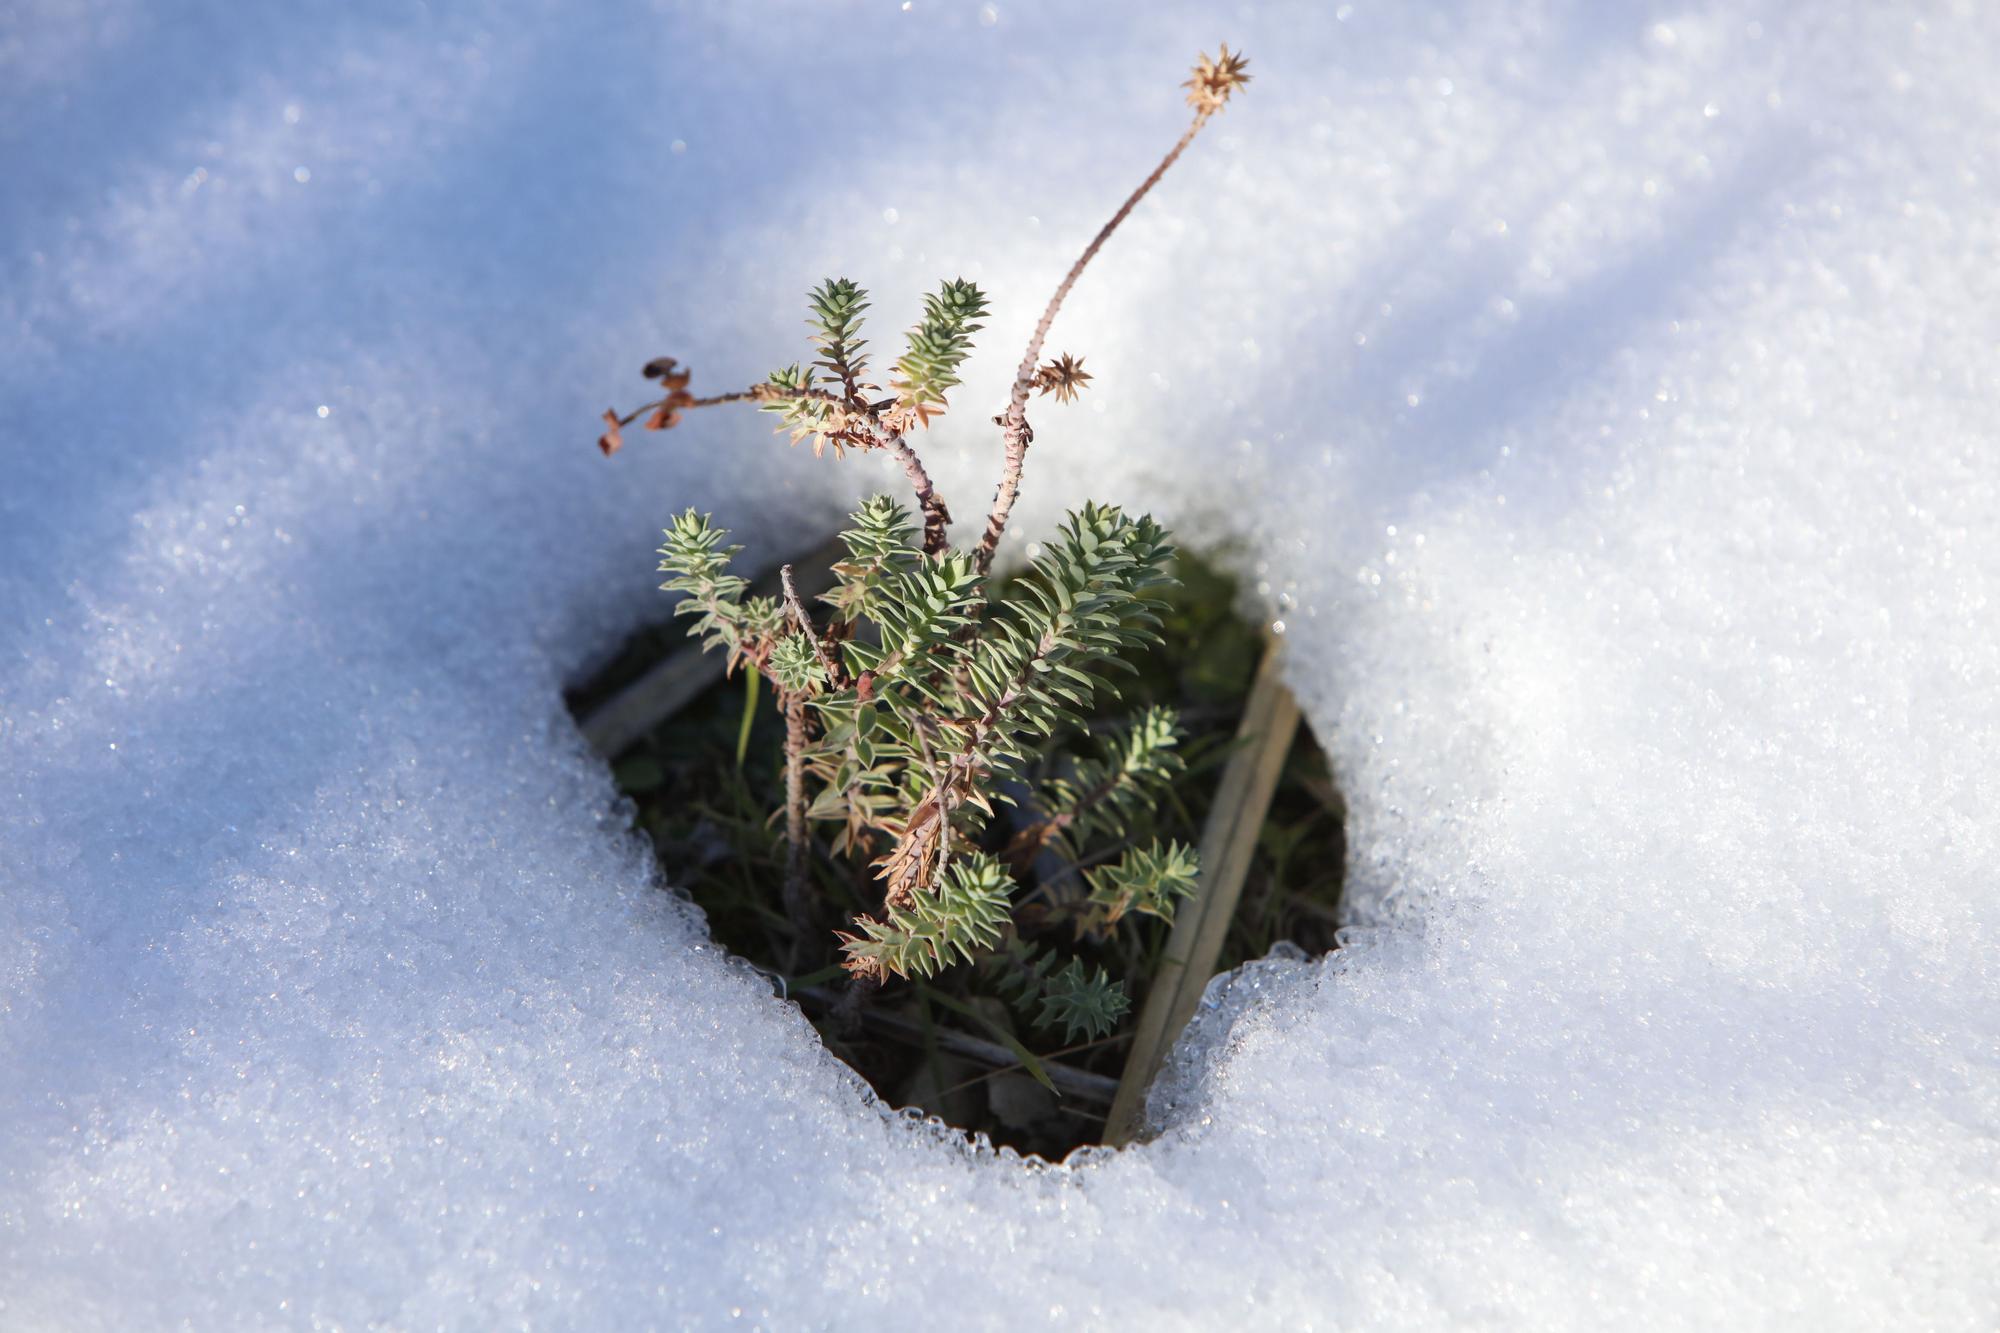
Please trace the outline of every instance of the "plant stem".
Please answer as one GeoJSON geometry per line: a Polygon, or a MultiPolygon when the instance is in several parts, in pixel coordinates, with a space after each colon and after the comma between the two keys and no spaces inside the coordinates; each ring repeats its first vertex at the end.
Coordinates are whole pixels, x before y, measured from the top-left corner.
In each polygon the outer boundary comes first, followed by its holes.
{"type": "Polygon", "coordinates": [[[1124,773],[1116,770],[1065,810],[1045,816],[1035,823],[1021,829],[1006,847],[1005,857],[1017,872],[1026,868],[1050,841],[1074,823],[1080,815],[1104,800],[1116,789],[1124,773]]]}
{"type": "Polygon", "coordinates": [[[1109,862],[1132,848],[1134,844],[1132,838],[1126,837],[1087,856],[1063,866],[1043,880],[1028,894],[1018,901],[1024,905],[1039,898],[1054,907],[1059,907],[1052,889],[1067,880],[1095,867],[1109,862]]]}
{"type": "Polygon", "coordinates": [[[835,1031],[850,1037],[861,1030],[864,1021],[877,1016],[866,1004],[879,988],[879,982],[868,978],[851,978],[835,999],[819,988],[801,988],[797,993],[801,998],[815,998],[826,1007],[829,1019],[835,1031]]]}
{"type": "MultiPolygon", "coordinates": [[[[681,401],[678,406],[682,411],[748,401],[770,402],[788,399],[813,400],[840,407],[852,407],[856,401],[818,388],[783,390],[768,384],[757,384],[743,390],[681,401]]],[[[642,414],[665,405],[671,401],[668,396],[644,404],[617,419],[620,426],[630,425],[642,414]]],[[[872,418],[874,409],[868,409],[867,414],[872,418]]]]}
{"type": "Polygon", "coordinates": [[[806,829],[803,759],[807,741],[806,699],[802,694],[785,693],[782,697],[786,725],[785,762],[787,858],[784,892],[785,911],[796,933],[791,966],[798,967],[813,927],[809,893],[808,843],[806,829]]]}
{"type": "Polygon", "coordinates": [[[800,599],[793,580],[792,565],[786,564],[780,569],[780,582],[784,604],[799,630],[808,640],[827,675],[829,686],[837,690],[845,687],[847,682],[845,673],[838,660],[830,653],[800,599]]]}
{"type": "MultiPolygon", "coordinates": [[[[1067,1082],[1068,1076],[1081,1072],[1055,1063],[1057,1057],[1086,1051],[1129,1040],[1130,1033],[1118,1033],[1110,1036],[1061,1048],[1042,1058],[1041,1062],[1045,1071],[1050,1074],[1053,1082],[1059,1069],[1067,1082]]],[[[937,1095],[941,1098],[1025,1067],[1016,1058],[1011,1063],[990,1069],[943,1090],[937,1095]]],[[[1095,1119],[1102,1119],[1102,1115],[1093,1115],[1095,1119]]]]}
{"type": "Polygon", "coordinates": [[[935,556],[948,548],[947,530],[951,521],[949,510],[936,491],[930,476],[915,452],[900,433],[887,433],[883,444],[900,462],[913,489],[924,516],[924,551],[935,556]]]}
{"type": "Polygon", "coordinates": [[[989,570],[1018,492],[1025,454],[1033,435],[1026,418],[1026,402],[1034,387],[1037,368],[1052,321],[1084,269],[1141,200],[1162,177],[1205,126],[1212,111],[1200,110],[1179,140],[1101,228],[1059,283],[1032,335],[1013,384],[1008,406],[1000,418],[1004,448],[1003,474],[975,558],[975,568],[982,575],[989,570]]]}
{"type": "MultiPolygon", "coordinates": [[[[790,399],[815,401],[859,413],[863,419],[855,434],[842,437],[861,447],[881,447],[895,456],[906,474],[925,519],[925,553],[938,554],[947,549],[951,515],[922,462],[902,433],[884,429],[877,413],[894,399],[871,405],[861,403],[851,390],[845,397],[820,388],[781,389],[765,384],[734,392],[683,401],[678,405],[681,411],[745,401],[766,403],[790,399]]],[[[642,414],[670,402],[665,398],[644,404],[616,420],[619,427],[630,425],[642,414]]]]}
{"type": "MultiPolygon", "coordinates": [[[[923,1029],[917,1021],[877,1009],[860,1007],[859,998],[864,988],[872,992],[873,986],[858,982],[837,993],[818,987],[799,987],[792,992],[795,999],[821,1007],[836,1027],[845,1022],[853,1028],[865,1027],[909,1046],[921,1046],[923,1029]]],[[[1041,1065],[1061,1094],[1100,1106],[1107,1106],[1116,1092],[1117,1081],[1108,1077],[1043,1059],[1041,1065]]],[[[950,1027],[934,1027],[935,1037],[940,1048],[998,1069],[1023,1067],[1019,1055],[1000,1043],[979,1038],[950,1027]]]]}
{"type": "MultiPolygon", "coordinates": [[[[756,399],[760,397],[758,390],[754,388],[749,390],[728,393],[684,401],[678,405],[682,409],[694,409],[756,399]]],[[[665,405],[670,400],[663,398],[641,405],[630,413],[618,418],[620,427],[632,424],[642,414],[665,405]]]]}

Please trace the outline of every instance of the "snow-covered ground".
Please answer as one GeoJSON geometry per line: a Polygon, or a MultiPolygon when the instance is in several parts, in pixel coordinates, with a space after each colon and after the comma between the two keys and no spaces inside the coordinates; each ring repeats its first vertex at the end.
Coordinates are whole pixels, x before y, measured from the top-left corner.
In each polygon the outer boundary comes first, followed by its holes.
{"type": "Polygon", "coordinates": [[[1036,1325],[1987,1328],[2000,1320],[2000,80],[2000,7],[1941,3],[954,4],[278,6],[27,1],[0,18],[0,1326],[18,1329],[1036,1325]],[[1157,1143],[1048,1170],[972,1152],[883,1111],[653,878],[559,695],[658,604],[650,550],[673,509],[709,507],[766,555],[895,474],[789,452],[752,416],[714,414],[600,460],[593,418],[664,351],[721,390],[800,353],[802,291],[836,271],[875,289],[880,347],[941,275],[980,280],[998,311],[933,453],[963,521],[981,509],[996,465],[988,417],[1043,295],[1106,210],[1179,130],[1184,66],[1220,38],[1249,50],[1256,80],[1119,236],[1056,329],[1099,377],[1081,407],[1040,410],[1021,527],[1030,535],[1083,493],[1152,508],[1195,541],[1234,541],[1289,630],[1292,675],[1353,803],[1354,945],[1326,964],[1268,964],[1206,1020],[1206,1047],[1176,1072],[1157,1143]]]}

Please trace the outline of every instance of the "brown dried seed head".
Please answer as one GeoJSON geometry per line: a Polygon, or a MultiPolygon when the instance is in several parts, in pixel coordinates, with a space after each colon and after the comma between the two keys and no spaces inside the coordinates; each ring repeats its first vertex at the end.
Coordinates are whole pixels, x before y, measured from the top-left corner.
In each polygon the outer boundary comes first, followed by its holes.
{"type": "Polygon", "coordinates": [[[1252,80],[1247,73],[1247,58],[1240,53],[1232,54],[1224,42],[1218,57],[1212,59],[1204,53],[1200,55],[1189,80],[1182,85],[1188,89],[1187,103],[1199,112],[1210,113],[1221,110],[1232,94],[1252,80]]]}
{"type": "Polygon", "coordinates": [[[603,455],[608,457],[618,451],[622,444],[621,425],[619,417],[614,409],[606,409],[602,417],[608,424],[608,430],[598,439],[598,445],[603,455]]]}
{"type": "Polygon", "coordinates": [[[1039,367],[1035,382],[1044,396],[1053,393],[1061,404],[1074,402],[1081,391],[1094,377],[1083,370],[1083,359],[1064,353],[1055,360],[1039,367]]]}
{"type": "Polygon", "coordinates": [[[660,380],[662,388],[670,393],[685,390],[691,381],[691,369],[679,368],[676,358],[662,357],[648,362],[642,370],[644,378],[660,380]]]}

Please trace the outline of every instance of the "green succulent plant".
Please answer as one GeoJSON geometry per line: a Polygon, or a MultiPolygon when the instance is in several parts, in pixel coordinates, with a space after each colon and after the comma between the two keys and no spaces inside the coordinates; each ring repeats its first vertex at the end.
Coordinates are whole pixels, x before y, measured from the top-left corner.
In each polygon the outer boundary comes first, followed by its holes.
{"type": "Polygon", "coordinates": [[[816,452],[885,451],[901,464],[918,511],[879,495],[855,510],[819,608],[804,605],[785,569],[783,598],[753,597],[731,564],[739,551],[707,515],[687,510],[666,531],[660,566],[695,639],[769,680],[786,721],[786,909],[801,940],[813,927],[815,857],[872,869],[871,903],[835,932],[843,967],[863,987],[979,962],[1029,1023],[1073,1041],[1109,1034],[1130,1008],[1126,988],[1086,956],[1091,946],[1145,918],[1168,923],[1200,877],[1195,853],[1178,843],[1137,845],[1149,809],[1181,774],[1178,719],[1164,707],[1117,717],[1098,753],[1048,770],[1034,761],[1064,748],[1117,705],[1116,673],[1152,642],[1175,550],[1152,517],[1093,502],[1071,512],[1023,573],[1003,583],[991,572],[1032,440],[1027,403],[1036,391],[1070,404],[1093,378],[1071,354],[1041,360],[1048,328],[1083,269],[1210,118],[1248,81],[1243,58],[1223,50],[1220,59],[1201,58],[1188,85],[1193,124],[1072,265],[1042,313],[999,416],[1003,474],[978,542],[962,550],[950,542],[951,515],[911,441],[947,409],[990,307],[985,292],[964,278],[943,281],[906,335],[885,387],[871,381],[864,329],[870,294],[848,278],[828,278],[808,294],[811,353],[745,390],[697,398],[688,371],[663,357],[644,368],[664,396],[624,416],[609,411],[601,449],[613,453],[633,420],[664,431],[699,407],[750,401],[816,452]]]}

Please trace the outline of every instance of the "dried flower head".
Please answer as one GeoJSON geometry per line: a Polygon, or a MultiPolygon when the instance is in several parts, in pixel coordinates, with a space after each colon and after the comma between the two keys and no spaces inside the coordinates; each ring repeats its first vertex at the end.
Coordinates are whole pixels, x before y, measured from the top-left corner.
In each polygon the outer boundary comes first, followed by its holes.
{"type": "Polygon", "coordinates": [[[1221,110],[1235,91],[1248,83],[1251,78],[1246,72],[1248,59],[1240,53],[1232,54],[1224,42],[1216,59],[1201,54],[1189,80],[1182,85],[1189,90],[1187,97],[1188,104],[1204,115],[1221,110]]]}
{"type": "Polygon", "coordinates": [[[622,445],[621,421],[614,409],[607,409],[602,416],[608,426],[607,431],[598,439],[598,446],[603,454],[608,457],[617,452],[622,445]]]}
{"type": "Polygon", "coordinates": [[[1052,392],[1060,403],[1072,403],[1093,376],[1083,370],[1083,360],[1065,353],[1038,368],[1035,383],[1044,397],[1052,392]]]}
{"type": "Polygon", "coordinates": [[[659,379],[663,388],[670,391],[687,389],[691,379],[691,370],[677,368],[678,364],[675,358],[661,357],[648,362],[641,372],[646,379],[659,379]]]}
{"type": "Polygon", "coordinates": [[[658,431],[674,428],[682,419],[682,409],[696,401],[689,389],[692,371],[679,367],[674,357],[660,357],[648,362],[641,370],[645,378],[659,381],[664,395],[644,422],[644,429],[658,431]]]}

